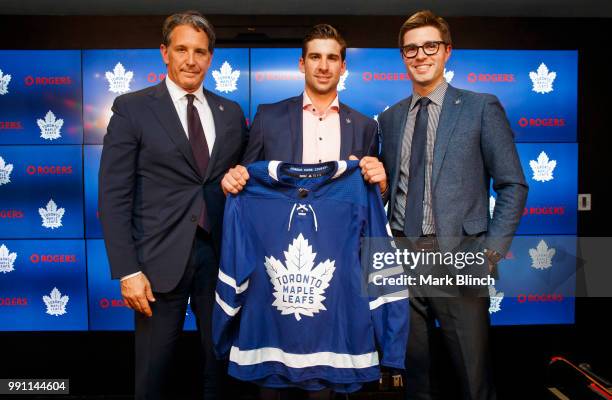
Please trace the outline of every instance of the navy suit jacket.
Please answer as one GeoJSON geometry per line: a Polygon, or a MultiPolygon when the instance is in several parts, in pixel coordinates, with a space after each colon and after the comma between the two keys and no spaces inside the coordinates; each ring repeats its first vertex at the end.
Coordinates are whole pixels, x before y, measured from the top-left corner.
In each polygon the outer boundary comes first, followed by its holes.
{"type": "MultiPolygon", "coordinates": [[[[294,163],[302,163],[303,141],[303,96],[299,95],[276,103],[260,105],[250,128],[250,135],[248,145],[241,164],[245,165],[260,160],[276,160],[294,163]]],[[[340,159],[347,159],[351,155],[358,157],[378,155],[378,131],[377,122],[340,102],[341,147],[340,152],[340,159]]]]}
{"type": "Polygon", "coordinates": [[[203,177],[199,171],[187,137],[167,89],[166,82],[154,86],[117,97],[112,108],[113,113],[104,141],[99,173],[99,211],[113,280],[140,271],[144,272],[151,282],[154,291],[167,292],[173,289],[182,277],[191,251],[199,214],[205,200],[214,248],[219,252],[225,197],[220,187],[220,181],[227,169],[238,163],[242,156],[247,139],[245,119],[239,105],[205,90],[204,93],[213,115],[216,137],[207,171],[203,177]]]}
{"type": "MultiPolygon", "coordinates": [[[[448,248],[454,248],[458,239],[467,235],[484,235],[484,247],[494,250],[504,255],[507,251],[520,220],[526,200],[528,189],[513,139],[513,134],[502,106],[496,96],[457,89],[449,85],[443,104],[435,139],[432,175],[432,204],[437,237],[445,238],[439,241],[448,248]],[[491,178],[497,198],[493,219],[489,216],[489,187],[491,178]]],[[[407,117],[412,97],[408,97],[391,107],[379,117],[382,145],[381,158],[389,175],[390,191],[388,215],[390,218],[396,205],[396,194],[399,178],[402,144],[407,117]]]]}

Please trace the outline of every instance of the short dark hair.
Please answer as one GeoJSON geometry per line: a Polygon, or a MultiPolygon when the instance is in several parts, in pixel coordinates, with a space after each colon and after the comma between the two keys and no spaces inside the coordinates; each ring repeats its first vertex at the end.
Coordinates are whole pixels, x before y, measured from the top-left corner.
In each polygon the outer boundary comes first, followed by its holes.
{"type": "Polygon", "coordinates": [[[319,24],[312,27],[309,31],[304,37],[302,45],[302,58],[306,57],[307,49],[307,44],[311,41],[317,39],[332,39],[336,41],[340,44],[341,48],[341,59],[345,60],[347,43],[346,42],[339,32],[332,26],[328,24],[319,24]]]}
{"type": "Polygon", "coordinates": [[[185,11],[185,12],[173,14],[166,18],[163,24],[162,33],[163,37],[162,42],[165,46],[169,46],[171,33],[177,26],[184,25],[189,25],[198,31],[202,31],[207,35],[209,43],[208,49],[210,53],[214,52],[216,36],[212,24],[200,13],[196,11],[185,11]]]}
{"type": "Polygon", "coordinates": [[[404,46],[403,39],[405,33],[411,30],[422,27],[429,26],[436,28],[440,33],[443,41],[449,45],[452,45],[452,41],[450,32],[450,28],[448,24],[443,18],[436,15],[431,10],[422,10],[414,14],[407,19],[401,27],[399,32],[398,43],[399,47],[404,46]]]}

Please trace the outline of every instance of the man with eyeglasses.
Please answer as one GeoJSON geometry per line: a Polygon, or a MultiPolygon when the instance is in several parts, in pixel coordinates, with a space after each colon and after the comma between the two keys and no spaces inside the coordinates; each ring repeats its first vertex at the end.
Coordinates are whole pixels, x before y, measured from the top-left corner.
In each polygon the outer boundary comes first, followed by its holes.
{"type": "MultiPolygon", "coordinates": [[[[391,107],[379,117],[382,146],[381,158],[389,175],[389,199],[388,216],[394,237],[407,237],[414,251],[449,251],[470,240],[484,253],[487,265],[481,266],[483,273],[496,276],[496,265],[507,251],[519,222],[528,191],[508,120],[498,99],[494,95],[476,93],[451,87],[444,79],[444,70],[452,49],[450,30],[446,21],[429,11],[419,11],[406,20],[399,32],[399,44],[403,60],[412,82],[413,95],[391,107]],[[493,217],[489,217],[489,189],[491,181],[498,198],[493,217]]],[[[406,396],[410,399],[426,399],[439,398],[441,385],[436,374],[438,346],[432,340],[437,320],[441,329],[442,339],[452,361],[452,366],[461,384],[460,397],[464,399],[496,399],[488,352],[489,300],[486,286],[473,292],[468,288],[455,287],[441,294],[422,286],[411,291],[411,318],[406,363],[406,396]]]]}

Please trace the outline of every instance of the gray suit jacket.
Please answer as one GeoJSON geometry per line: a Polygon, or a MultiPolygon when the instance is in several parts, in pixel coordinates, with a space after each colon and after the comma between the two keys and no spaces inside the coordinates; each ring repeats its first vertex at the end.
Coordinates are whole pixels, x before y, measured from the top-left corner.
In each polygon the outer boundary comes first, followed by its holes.
{"type": "MultiPolygon", "coordinates": [[[[484,235],[484,247],[497,251],[503,255],[507,252],[521,217],[526,200],[528,189],[513,139],[513,133],[501,104],[495,96],[458,89],[448,85],[436,134],[432,175],[432,204],[437,237],[446,239],[440,241],[442,247],[454,248],[457,239],[470,235],[484,235]],[[489,214],[489,187],[491,180],[498,195],[493,218],[489,214]]],[[[389,175],[390,191],[388,217],[392,216],[396,201],[396,194],[399,177],[402,142],[411,96],[391,107],[379,117],[382,147],[381,158],[389,175]]]]}

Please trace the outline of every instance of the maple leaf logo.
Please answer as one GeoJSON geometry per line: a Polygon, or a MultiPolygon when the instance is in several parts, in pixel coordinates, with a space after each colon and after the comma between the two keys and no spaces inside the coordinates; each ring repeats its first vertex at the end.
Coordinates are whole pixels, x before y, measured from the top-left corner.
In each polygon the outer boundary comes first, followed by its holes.
{"type": "Polygon", "coordinates": [[[552,259],[556,252],[555,248],[549,248],[547,244],[544,240],[541,240],[535,249],[530,249],[529,253],[532,260],[532,268],[539,269],[543,270],[552,267],[552,259]]]}
{"type": "Polygon", "coordinates": [[[10,175],[13,170],[13,165],[11,164],[6,164],[4,159],[0,156],[0,185],[2,185],[10,183],[10,175]]]}
{"type": "Polygon", "coordinates": [[[57,119],[54,113],[50,109],[44,119],[37,119],[37,123],[40,129],[41,134],[40,137],[47,140],[52,140],[57,139],[61,137],[61,129],[64,123],[64,119],[57,119]]]}
{"type": "Polygon", "coordinates": [[[109,84],[109,91],[113,93],[122,94],[130,91],[130,83],[134,75],[132,71],[126,71],[123,65],[119,61],[114,68],[113,72],[106,71],[105,76],[109,84]]]}
{"type": "Polygon", "coordinates": [[[447,71],[445,67],[444,72],[444,77],[447,83],[451,83],[451,82],[454,77],[454,71],[450,70],[447,71]]]}
{"type": "Polygon", "coordinates": [[[346,89],[346,80],[349,74],[349,72],[347,68],[344,73],[340,76],[339,82],[337,86],[337,91],[342,91],[346,89]]]}
{"type": "Polygon", "coordinates": [[[11,80],[11,75],[8,74],[4,75],[2,70],[0,68],[0,95],[3,95],[8,94],[8,85],[11,80]]]}
{"type": "Polygon", "coordinates": [[[532,168],[533,174],[532,179],[539,182],[546,182],[554,179],[553,172],[556,166],[556,160],[550,160],[547,154],[543,150],[538,157],[537,161],[533,160],[530,160],[530,167],[532,168]]]}
{"type": "Polygon", "coordinates": [[[316,313],[326,309],[323,304],[325,291],[328,287],[335,271],[335,261],[327,260],[314,267],[314,261],[316,256],[308,242],[301,233],[293,241],[285,252],[285,264],[271,256],[265,258],[266,270],[274,287],[274,294],[275,299],[272,304],[284,315],[294,315],[297,321],[301,320],[302,315],[311,317],[316,313]]]}
{"type": "Polygon", "coordinates": [[[14,271],[14,263],[17,257],[17,253],[13,252],[12,254],[9,250],[3,243],[0,247],[0,273],[8,273],[14,271]]]}
{"type": "Polygon", "coordinates": [[[220,70],[216,70],[212,72],[213,78],[215,79],[216,85],[215,90],[225,93],[229,93],[237,90],[237,81],[240,75],[240,71],[236,70],[232,71],[231,65],[226,61],[221,66],[220,70]]]}
{"type": "Polygon", "coordinates": [[[66,306],[69,300],[69,296],[65,295],[62,296],[61,292],[55,287],[54,287],[49,296],[43,296],[43,300],[47,308],[46,313],[53,316],[58,316],[66,314],[66,306]]]}
{"type": "Polygon", "coordinates": [[[490,218],[493,219],[494,211],[496,202],[496,198],[495,197],[491,195],[489,199],[489,208],[490,218]]]}
{"type": "Polygon", "coordinates": [[[533,71],[529,72],[529,76],[532,81],[532,91],[537,93],[544,94],[549,93],[553,91],[553,83],[556,78],[556,72],[549,72],[548,67],[543,63],[541,63],[537,70],[537,73],[533,71]]]}
{"type": "MultiPolygon", "coordinates": [[[[378,122],[378,118],[380,114],[380,113],[375,115],[374,114],[373,119],[378,122]]],[[[388,105],[387,104],[381,113],[385,111],[391,107],[388,105]]]]}
{"type": "Polygon", "coordinates": [[[55,202],[51,198],[45,208],[39,208],[39,213],[42,219],[42,226],[46,228],[54,229],[62,226],[62,218],[65,212],[65,208],[58,208],[55,202]]]}
{"type": "Polygon", "coordinates": [[[489,286],[489,291],[490,301],[489,312],[490,314],[498,312],[501,310],[501,304],[504,297],[504,292],[497,292],[495,287],[493,286],[489,286]]]}

